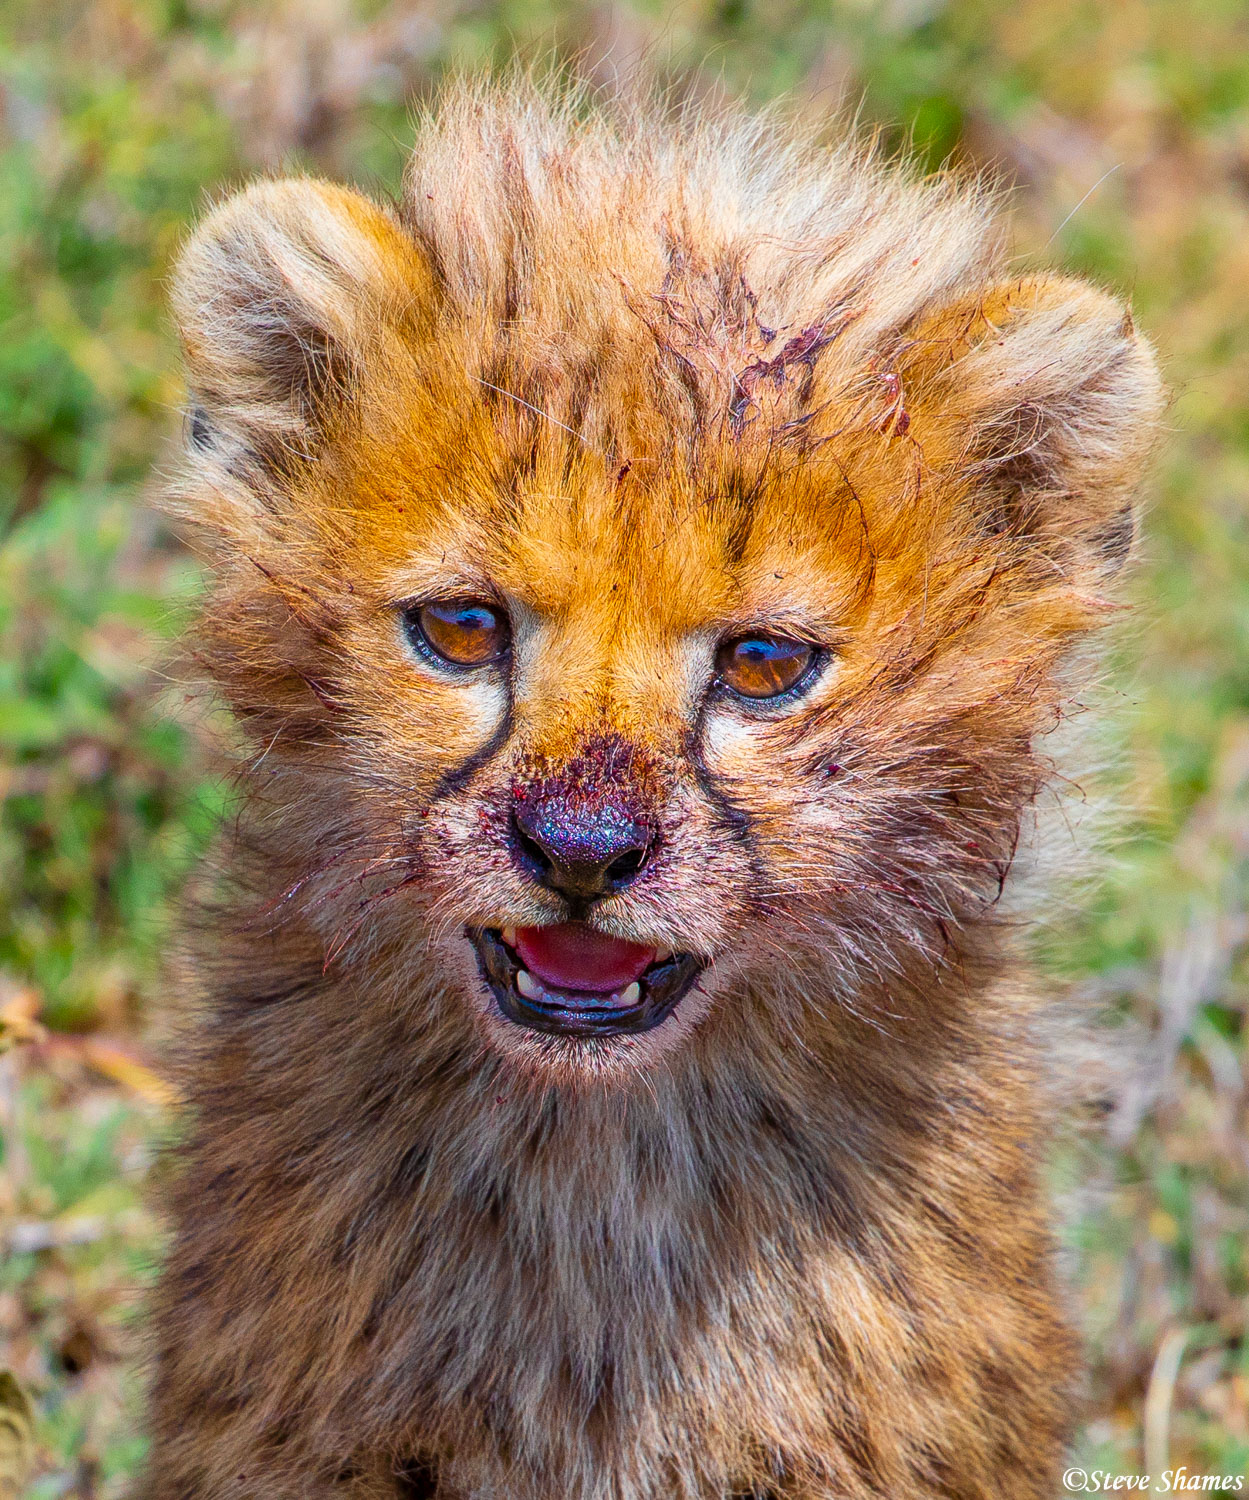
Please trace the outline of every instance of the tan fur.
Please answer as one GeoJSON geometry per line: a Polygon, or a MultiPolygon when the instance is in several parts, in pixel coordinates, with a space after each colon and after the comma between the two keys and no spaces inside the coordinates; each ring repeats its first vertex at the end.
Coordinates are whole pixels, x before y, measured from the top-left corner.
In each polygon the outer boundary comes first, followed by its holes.
{"type": "Polygon", "coordinates": [[[926,181],[729,112],[685,117],[489,85],[452,89],[421,130],[403,203],[394,211],[313,179],[259,182],[212,212],[187,247],[174,285],[193,403],[179,504],[217,563],[196,646],[252,745],[224,906],[199,948],[196,1019],[181,1047],[191,1114],[170,1201],[177,1232],[157,1300],[150,1500],[435,1495],[445,1500],[842,1500],[1052,1496],[1077,1409],[1079,1359],[1056,1280],[1040,1171],[1049,1130],[1041,1011],[997,906],[1021,830],[1047,777],[1043,739],[1069,702],[1071,653],[1104,617],[1161,396],[1152,356],[1120,302],[1077,281],[1005,277],[990,203],[957,180],[926,181]],[[560,919],[561,899],[527,879],[507,851],[514,789],[554,776],[615,787],[658,821],[662,852],[644,876],[594,909],[603,929],[712,960],[673,1017],[642,1037],[573,1042],[504,1021],[477,974],[465,928],[560,919]],[[457,592],[504,600],[517,637],[512,668],[451,678],[414,657],[397,622],[400,602],[457,592]],[[777,709],[745,710],[713,689],[715,643],[745,627],[808,635],[834,654],[809,694],[777,709]]]}

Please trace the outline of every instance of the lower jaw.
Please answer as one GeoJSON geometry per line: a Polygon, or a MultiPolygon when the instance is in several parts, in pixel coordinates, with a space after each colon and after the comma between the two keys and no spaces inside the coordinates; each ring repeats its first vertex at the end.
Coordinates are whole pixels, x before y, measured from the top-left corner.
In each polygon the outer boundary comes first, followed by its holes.
{"type": "Polygon", "coordinates": [[[639,979],[640,997],[632,1006],[621,1006],[606,995],[556,993],[540,1000],[521,995],[514,984],[518,964],[496,929],[470,929],[467,934],[476,954],[480,971],[504,1018],[515,1024],[537,1032],[584,1040],[641,1034],[656,1028],[671,1016],[704,967],[704,961],[692,955],[680,955],[649,967],[639,979]]]}

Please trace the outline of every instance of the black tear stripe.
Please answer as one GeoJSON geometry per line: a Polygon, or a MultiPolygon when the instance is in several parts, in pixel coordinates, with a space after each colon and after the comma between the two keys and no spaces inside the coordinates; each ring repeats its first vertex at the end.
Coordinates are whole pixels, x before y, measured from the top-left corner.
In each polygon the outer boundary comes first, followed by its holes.
{"type": "Polygon", "coordinates": [[[506,703],[498,726],[487,742],[456,766],[443,773],[435,785],[428,799],[428,805],[432,805],[443,797],[452,795],[464,789],[477,773],[501,751],[511,736],[514,719],[514,695],[510,677],[506,685],[506,703]]]}
{"type": "Polygon", "coordinates": [[[755,841],[751,816],[744,806],[739,804],[707,764],[702,751],[702,732],[706,709],[705,701],[687,737],[686,750],[697,784],[712,806],[718,827],[729,834],[745,851],[750,878],[746,893],[747,904],[752,910],[757,909],[754,891],[763,881],[765,872],[763,861],[755,841]]]}

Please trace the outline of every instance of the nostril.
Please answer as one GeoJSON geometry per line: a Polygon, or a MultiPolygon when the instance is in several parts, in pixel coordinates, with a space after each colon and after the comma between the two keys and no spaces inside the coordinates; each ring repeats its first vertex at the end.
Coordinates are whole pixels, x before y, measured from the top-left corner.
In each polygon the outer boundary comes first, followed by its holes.
{"type": "Polygon", "coordinates": [[[514,810],[511,819],[511,828],[513,843],[523,862],[530,867],[530,873],[541,879],[549,875],[553,867],[553,861],[541,844],[527,831],[514,810]]]}
{"type": "Polygon", "coordinates": [[[640,872],[649,855],[649,842],[644,842],[634,849],[628,851],[617,858],[607,867],[606,874],[609,880],[614,883],[624,883],[640,872]]]}

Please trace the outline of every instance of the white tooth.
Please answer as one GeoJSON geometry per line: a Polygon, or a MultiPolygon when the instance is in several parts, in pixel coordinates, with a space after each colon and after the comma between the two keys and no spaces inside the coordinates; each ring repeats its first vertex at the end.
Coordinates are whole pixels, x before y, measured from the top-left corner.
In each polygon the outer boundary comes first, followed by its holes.
{"type": "Polygon", "coordinates": [[[653,961],[657,963],[666,962],[673,957],[673,949],[662,947],[655,950],[655,957],[653,961]]]}
{"type": "Polygon", "coordinates": [[[631,1006],[639,1002],[641,993],[639,982],[633,981],[617,996],[622,1006],[631,1006]]]}
{"type": "Polygon", "coordinates": [[[541,987],[525,969],[518,969],[515,979],[516,988],[521,995],[532,1000],[537,1000],[542,993],[541,987]]]}
{"type": "Polygon", "coordinates": [[[504,943],[510,946],[515,946],[517,931],[515,926],[504,926],[501,931],[501,936],[504,943]]]}

